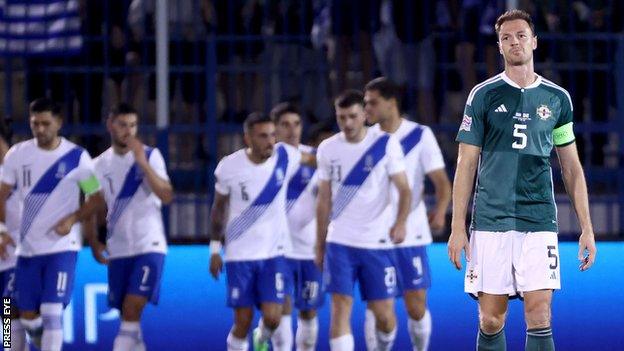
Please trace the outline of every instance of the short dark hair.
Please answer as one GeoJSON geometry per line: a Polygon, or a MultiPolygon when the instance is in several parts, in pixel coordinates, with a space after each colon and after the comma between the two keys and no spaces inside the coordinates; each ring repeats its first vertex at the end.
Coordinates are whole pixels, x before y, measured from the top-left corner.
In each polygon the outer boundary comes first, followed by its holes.
{"type": "Polygon", "coordinates": [[[44,98],[39,98],[32,101],[29,106],[29,113],[32,114],[37,113],[50,112],[53,116],[58,118],[62,118],[61,113],[61,109],[60,105],[55,102],[47,97],[42,97],[44,98]]]}
{"type": "Polygon", "coordinates": [[[495,30],[498,37],[500,30],[503,23],[514,20],[518,20],[518,19],[526,21],[530,28],[534,37],[536,35],[535,31],[535,27],[532,20],[530,14],[525,11],[516,9],[512,9],[507,11],[498,17],[495,24],[495,30]]]}
{"type": "Polygon", "coordinates": [[[115,118],[119,116],[119,115],[130,114],[135,114],[138,118],[138,113],[136,109],[131,105],[128,103],[123,102],[118,104],[111,109],[109,113],[109,118],[115,118]]]}
{"type": "Polygon", "coordinates": [[[290,102],[283,102],[274,106],[270,113],[270,116],[274,123],[278,123],[283,115],[289,113],[296,114],[301,117],[300,109],[294,104],[290,102]]]}
{"type": "Polygon", "coordinates": [[[379,77],[374,79],[367,83],[365,87],[365,91],[377,91],[385,99],[390,99],[394,98],[400,104],[400,94],[399,87],[389,79],[385,77],[379,77]]]}
{"type": "Polygon", "coordinates": [[[318,140],[321,136],[322,134],[327,133],[335,133],[335,129],[334,126],[335,120],[332,124],[328,121],[322,121],[324,122],[319,122],[313,125],[310,129],[308,135],[308,140],[311,142],[318,142],[318,140]]]}
{"type": "Polygon", "coordinates": [[[249,132],[254,126],[258,124],[269,123],[273,123],[272,119],[267,115],[263,113],[259,112],[251,112],[245,120],[243,126],[244,128],[244,132],[249,132]]]}
{"type": "Polygon", "coordinates": [[[337,107],[342,108],[347,108],[357,104],[364,106],[364,97],[361,91],[353,89],[350,89],[343,92],[335,98],[334,102],[337,107]]]}

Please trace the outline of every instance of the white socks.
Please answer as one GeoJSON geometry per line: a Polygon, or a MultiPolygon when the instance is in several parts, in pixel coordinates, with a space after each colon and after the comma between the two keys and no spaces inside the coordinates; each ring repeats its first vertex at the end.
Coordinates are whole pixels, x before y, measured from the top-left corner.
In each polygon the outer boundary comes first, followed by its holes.
{"type": "Polygon", "coordinates": [[[367,308],[365,312],[364,332],[365,336],[365,341],[366,347],[368,351],[375,351],[377,347],[376,326],[376,322],[374,314],[371,310],[367,308]]]}
{"type": "Polygon", "coordinates": [[[296,335],[296,347],[297,351],[314,351],[315,349],[318,336],[318,319],[319,318],[315,317],[309,320],[305,320],[298,317],[298,320],[296,335]]]}
{"type": "Polygon", "coordinates": [[[292,319],[291,315],[282,315],[279,326],[274,332],[271,339],[273,350],[278,351],[288,351],[292,350],[293,342],[292,319]]]}
{"type": "Polygon", "coordinates": [[[330,339],[330,350],[333,351],[353,351],[354,349],[354,342],[353,335],[351,334],[348,334],[335,338],[330,339]]]}
{"type": "Polygon", "coordinates": [[[249,347],[249,344],[247,338],[238,338],[233,335],[231,330],[227,338],[227,351],[247,351],[249,347]]]}
{"type": "Polygon", "coordinates": [[[63,310],[63,303],[42,303],[40,308],[43,328],[43,332],[41,342],[42,346],[41,351],[60,351],[62,347],[63,341],[62,316],[63,310]]]}
{"type": "Polygon", "coordinates": [[[274,332],[275,331],[268,328],[264,325],[263,320],[264,319],[260,318],[258,327],[259,333],[258,342],[263,343],[269,340],[272,336],[274,332]]]}
{"type": "Polygon", "coordinates": [[[397,327],[395,326],[393,330],[388,333],[378,330],[376,330],[377,342],[377,351],[389,351],[391,350],[395,340],[397,332],[397,327]]]}
{"type": "Polygon", "coordinates": [[[414,351],[426,351],[428,348],[429,341],[432,329],[432,322],[430,313],[428,309],[427,309],[422,319],[420,320],[415,320],[408,317],[408,330],[413,347],[414,351]]]}
{"type": "Polygon", "coordinates": [[[114,340],[113,351],[134,351],[136,346],[141,346],[144,348],[142,341],[140,326],[140,322],[136,322],[122,321],[120,327],[118,334],[114,340]]]}

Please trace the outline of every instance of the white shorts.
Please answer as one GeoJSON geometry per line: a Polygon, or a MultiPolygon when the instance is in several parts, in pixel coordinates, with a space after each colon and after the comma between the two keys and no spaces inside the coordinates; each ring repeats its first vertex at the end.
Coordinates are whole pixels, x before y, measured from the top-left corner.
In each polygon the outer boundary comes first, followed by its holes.
{"type": "Polygon", "coordinates": [[[519,232],[515,231],[499,232],[473,231],[470,240],[471,260],[467,263],[465,281],[465,292],[477,297],[479,292],[490,294],[515,296],[524,292],[546,289],[561,289],[560,270],[557,233],[553,232],[519,232]]]}

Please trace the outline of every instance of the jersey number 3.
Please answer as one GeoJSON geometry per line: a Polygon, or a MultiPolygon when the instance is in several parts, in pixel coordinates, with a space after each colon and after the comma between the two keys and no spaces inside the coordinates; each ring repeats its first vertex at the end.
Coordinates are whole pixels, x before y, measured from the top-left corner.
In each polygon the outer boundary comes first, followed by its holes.
{"type": "Polygon", "coordinates": [[[514,129],[513,134],[514,138],[519,138],[519,140],[515,140],[512,145],[512,148],[517,149],[523,149],[526,147],[527,143],[527,136],[523,131],[527,129],[527,125],[523,124],[514,124],[514,129]]]}

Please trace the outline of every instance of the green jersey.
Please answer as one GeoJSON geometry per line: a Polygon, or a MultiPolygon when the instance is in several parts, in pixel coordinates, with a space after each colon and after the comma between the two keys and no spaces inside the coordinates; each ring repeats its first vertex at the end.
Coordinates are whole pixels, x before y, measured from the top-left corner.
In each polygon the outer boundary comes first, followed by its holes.
{"type": "Polygon", "coordinates": [[[565,146],[575,141],[572,129],[573,110],[571,98],[566,90],[540,76],[529,86],[522,88],[515,83],[504,72],[475,86],[467,99],[463,118],[456,141],[482,147],[473,204],[472,229],[484,231],[508,231],[512,230],[524,232],[547,231],[557,232],[557,219],[550,163],[550,156],[553,146],[565,146]]]}

